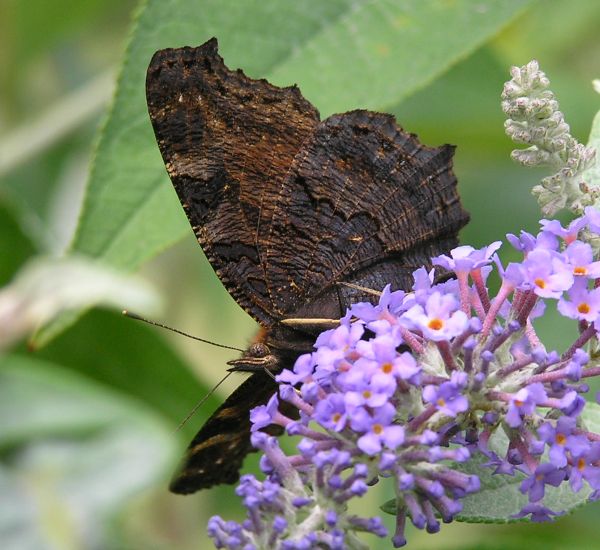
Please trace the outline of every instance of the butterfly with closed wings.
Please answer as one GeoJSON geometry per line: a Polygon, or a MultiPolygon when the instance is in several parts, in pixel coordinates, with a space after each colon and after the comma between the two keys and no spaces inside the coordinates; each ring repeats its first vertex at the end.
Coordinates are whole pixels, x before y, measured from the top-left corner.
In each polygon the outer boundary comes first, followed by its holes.
{"type": "Polygon", "coordinates": [[[166,168],[196,236],[214,270],[230,294],[262,327],[257,339],[240,358],[230,362],[236,370],[253,372],[249,378],[214,412],[190,444],[182,466],[169,488],[175,493],[188,494],[217,484],[237,482],[244,457],[251,451],[249,409],[266,402],[278,387],[269,375],[291,367],[298,355],[311,351],[316,336],[323,326],[318,320],[340,318],[350,304],[375,298],[363,289],[380,289],[387,284],[406,290],[412,283],[411,272],[457,245],[457,232],[468,222],[468,214],[462,209],[452,168],[453,146],[429,148],[398,126],[392,115],[359,110],[333,115],[321,122],[317,109],[303,97],[296,86],[280,88],[227,68],[218,53],[217,40],[213,38],[198,48],[163,49],[155,54],[147,71],[146,90],[149,114],[166,168]]]}

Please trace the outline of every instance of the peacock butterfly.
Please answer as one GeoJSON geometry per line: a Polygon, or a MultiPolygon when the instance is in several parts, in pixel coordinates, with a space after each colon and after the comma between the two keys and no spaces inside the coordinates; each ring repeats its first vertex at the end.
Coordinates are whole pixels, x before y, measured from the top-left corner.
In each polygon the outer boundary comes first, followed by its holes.
{"type": "Polygon", "coordinates": [[[230,294],[262,327],[259,339],[238,359],[231,362],[235,369],[254,372],[207,421],[190,444],[183,465],[170,486],[172,492],[186,494],[221,483],[237,482],[244,457],[251,451],[249,409],[266,402],[277,387],[264,368],[274,373],[291,366],[300,354],[309,352],[321,325],[317,320],[340,318],[351,303],[374,299],[364,288],[380,289],[388,283],[397,288],[409,288],[413,270],[457,245],[457,232],[468,222],[468,214],[462,209],[452,168],[453,146],[427,147],[414,136],[402,130],[391,115],[359,110],[333,115],[321,122],[317,109],[303,97],[296,86],[280,88],[227,68],[219,54],[215,37],[199,47],[160,50],[153,57],[147,72],[146,89],[148,110],[166,168],[196,236],[214,270],[230,294]]]}

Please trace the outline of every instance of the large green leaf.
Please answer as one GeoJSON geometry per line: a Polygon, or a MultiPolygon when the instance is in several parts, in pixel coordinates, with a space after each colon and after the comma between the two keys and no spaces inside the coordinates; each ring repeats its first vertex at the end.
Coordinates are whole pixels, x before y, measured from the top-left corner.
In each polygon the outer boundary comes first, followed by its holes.
{"type": "MultiPolygon", "coordinates": [[[[183,361],[170,347],[158,331],[119,315],[105,311],[92,311],[77,324],[35,355],[67,367],[120,392],[134,396],[149,405],[171,422],[173,427],[184,419],[190,410],[208,391],[198,380],[183,361]]],[[[183,430],[183,438],[191,438],[206,416],[216,408],[219,398],[215,395],[201,409],[193,420],[187,423],[183,430]]]]}
{"type": "MultiPolygon", "coordinates": [[[[518,473],[514,476],[494,475],[489,468],[482,468],[480,464],[486,460],[473,460],[466,464],[460,465],[462,470],[468,473],[479,475],[482,490],[463,499],[463,510],[456,520],[472,523],[502,523],[520,521],[513,518],[528,502],[528,498],[519,489],[521,482],[525,476],[518,473]]],[[[592,490],[586,484],[579,492],[575,493],[567,482],[563,482],[559,487],[546,487],[545,497],[542,501],[543,505],[555,511],[569,513],[586,503],[592,490]]],[[[588,402],[582,415],[583,420],[590,431],[597,433],[600,428],[600,406],[594,403],[588,402]]],[[[503,456],[508,442],[501,433],[495,442],[499,456],[503,456]]]]}
{"type": "Polygon", "coordinates": [[[146,67],[153,52],[160,48],[202,43],[213,35],[219,38],[223,55],[228,65],[242,67],[252,77],[266,77],[281,85],[297,82],[308,98],[325,114],[360,107],[379,109],[395,104],[473,50],[528,4],[529,0],[459,0],[452,2],[415,0],[400,2],[390,0],[362,1],[343,0],[291,2],[268,0],[237,0],[224,4],[216,0],[150,0],[140,13],[124,62],[113,107],[101,136],[88,187],[84,210],[72,250],[95,256],[123,269],[132,269],[190,231],[169,183],[153,137],[145,106],[144,83],[146,67]]]}
{"type": "MultiPolygon", "coordinates": [[[[512,518],[529,502],[527,497],[518,490],[525,476],[517,472],[514,476],[500,475],[493,475],[491,469],[482,466],[487,460],[479,454],[466,463],[454,466],[459,470],[466,473],[479,476],[482,488],[476,493],[469,495],[462,500],[463,510],[456,519],[463,522],[474,523],[504,523],[522,521],[512,518]]],[[[557,512],[571,512],[580,507],[587,502],[592,490],[586,484],[577,494],[572,490],[567,482],[563,482],[559,487],[546,487],[545,496],[541,504],[557,512]]],[[[588,430],[595,433],[600,431],[600,406],[594,403],[587,403],[582,416],[588,430]]],[[[496,449],[500,456],[504,455],[508,441],[503,434],[497,432],[491,442],[491,448],[496,449]]],[[[396,505],[395,500],[390,500],[381,507],[385,513],[396,514],[396,505]]]]}
{"type": "Polygon", "coordinates": [[[108,537],[111,519],[129,498],[165,478],[174,458],[174,439],[165,423],[140,402],[132,400],[59,367],[32,358],[6,356],[0,359],[0,417],[3,423],[0,438],[0,536],[3,548],[107,548],[111,546],[108,537]]]}
{"type": "Polygon", "coordinates": [[[3,253],[0,263],[0,286],[7,284],[20,267],[25,263],[28,257],[34,253],[34,246],[25,236],[20,229],[12,212],[4,203],[0,202],[0,249],[3,253]]]}
{"type": "MultiPolygon", "coordinates": [[[[519,488],[524,476],[517,473],[514,477],[501,475],[493,475],[490,469],[481,467],[481,463],[486,461],[473,460],[463,471],[479,475],[482,486],[480,491],[463,499],[463,510],[456,520],[471,523],[503,523],[519,521],[525,521],[511,518],[516,514],[527,504],[528,500],[527,496],[521,493],[519,488]]],[[[572,512],[587,502],[591,491],[587,486],[576,493],[572,490],[567,482],[563,482],[559,487],[546,487],[546,493],[542,504],[552,510],[557,511],[572,512]]]]}

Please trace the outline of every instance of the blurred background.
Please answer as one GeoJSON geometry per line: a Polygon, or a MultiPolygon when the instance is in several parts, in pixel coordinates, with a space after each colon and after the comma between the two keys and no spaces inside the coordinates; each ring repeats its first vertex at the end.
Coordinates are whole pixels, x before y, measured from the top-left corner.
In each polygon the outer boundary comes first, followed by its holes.
{"type": "MultiPolygon", "coordinates": [[[[62,256],[72,242],[85,195],[91,204],[99,189],[88,185],[90,166],[120,70],[124,74],[116,106],[131,93],[138,113],[143,113],[143,90],[126,88],[143,31],[147,53],[172,44],[149,24],[148,9],[144,12],[131,0],[0,0],[0,287],[0,336],[6,348],[0,359],[0,549],[187,549],[208,547],[205,525],[211,514],[240,519],[242,511],[231,487],[221,487],[189,497],[171,496],[165,487],[180,455],[204,419],[238,382],[220,389],[178,433],[175,428],[193,406],[223,374],[231,354],[122,317],[118,311],[97,308],[59,325],[49,336],[28,342],[39,317],[19,328],[16,320],[26,298],[46,296],[65,282],[49,263],[16,290],[9,284],[31,259],[62,256]],[[131,22],[142,12],[134,31],[131,22]]],[[[394,113],[401,125],[430,145],[457,144],[456,167],[461,195],[472,220],[460,240],[478,247],[521,229],[536,230],[539,212],[529,190],[544,173],[524,169],[510,163],[511,144],[504,134],[499,97],[510,67],[536,58],[547,73],[574,136],[585,143],[600,97],[592,90],[591,79],[600,77],[600,4],[595,0],[525,2],[479,45],[401,102],[380,105],[380,109],[394,113]]],[[[140,303],[162,322],[211,340],[243,348],[257,327],[226,293],[206,261],[180,211],[173,209],[180,230],[159,254],[138,254],[139,279],[110,279],[104,299],[120,308],[115,289],[151,285],[140,303]],[[152,306],[160,298],[162,309],[152,306]]],[[[448,525],[435,537],[415,531],[409,532],[409,547],[420,548],[600,548],[599,506],[589,506],[551,525],[448,525]]],[[[221,5],[199,0],[193,3],[200,22],[204,16],[219,20],[189,43],[196,46],[224,27],[219,40],[229,66],[243,66],[245,46],[234,26],[245,24],[244,33],[251,35],[253,18],[240,19],[237,1],[221,5]]],[[[126,117],[117,107],[105,129],[93,178],[102,171],[114,128],[140,125],[148,137],[149,121],[143,117],[126,117]]],[[[550,320],[539,327],[549,347],[564,349],[572,335],[550,320]]],[[[285,2],[266,2],[268,9],[261,8],[262,28],[277,27],[285,2]]],[[[336,106],[316,91],[307,95],[326,114],[336,106]]],[[[374,508],[390,496],[384,488],[369,497],[374,508]]],[[[313,90],[308,72],[294,77],[302,89],[313,90]]],[[[315,24],[326,26],[331,14],[315,14],[315,24]]],[[[368,539],[373,548],[388,548],[388,542],[368,539]]],[[[111,153],[127,160],[128,151],[116,148],[111,153]]],[[[67,284],[67,295],[86,276],[67,284]]],[[[355,82],[368,93],[369,80],[355,82]]],[[[143,76],[149,55],[144,65],[133,68],[143,76]]],[[[487,1],[469,3],[486,10],[487,1]]],[[[256,457],[249,458],[248,470],[256,466],[256,457]]],[[[141,231],[138,243],[152,237],[141,231]]],[[[152,225],[161,230],[160,215],[152,225]]],[[[137,299],[125,292],[124,302],[137,299]]],[[[89,206],[81,220],[93,214],[89,206]]],[[[393,83],[395,73],[383,75],[393,83]]],[[[94,227],[84,229],[94,237],[94,227]]]]}

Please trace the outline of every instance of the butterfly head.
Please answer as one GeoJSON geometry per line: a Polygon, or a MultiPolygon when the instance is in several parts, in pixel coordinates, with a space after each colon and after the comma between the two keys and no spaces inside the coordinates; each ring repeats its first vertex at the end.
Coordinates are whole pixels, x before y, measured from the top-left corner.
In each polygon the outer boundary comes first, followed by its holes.
{"type": "Polygon", "coordinates": [[[232,360],[227,363],[231,368],[227,370],[234,372],[254,372],[264,370],[277,372],[280,370],[279,365],[280,361],[276,355],[272,353],[270,348],[264,342],[255,342],[249,346],[239,359],[232,360]]]}

